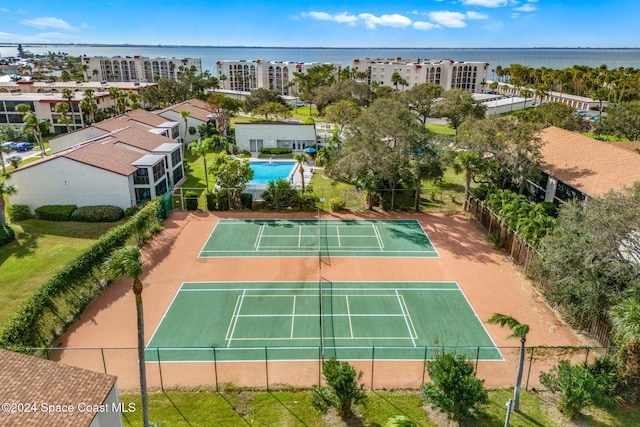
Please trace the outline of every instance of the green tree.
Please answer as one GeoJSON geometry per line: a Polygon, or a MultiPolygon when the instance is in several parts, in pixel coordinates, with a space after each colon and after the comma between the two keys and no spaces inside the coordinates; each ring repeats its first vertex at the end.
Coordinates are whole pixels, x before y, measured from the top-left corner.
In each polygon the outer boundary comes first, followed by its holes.
{"type": "Polygon", "coordinates": [[[88,120],[89,124],[95,123],[95,115],[98,107],[95,95],[95,91],[92,89],[86,89],[84,92],[84,97],[80,103],[80,107],[82,111],[86,112],[88,116],[88,120]]]}
{"type": "Polygon", "coordinates": [[[548,373],[542,373],[540,376],[540,382],[551,391],[560,394],[560,399],[558,405],[559,411],[571,418],[577,417],[586,406],[592,404],[598,406],[605,405],[611,401],[610,397],[606,395],[604,387],[597,380],[591,372],[583,365],[573,365],[567,360],[563,360],[548,373]]]}
{"type": "Polygon", "coordinates": [[[291,83],[296,86],[300,97],[303,101],[310,104],[313,102],[316,95],[316,91],[322,86],[330,86],[336,82],[336,71],[332,64],[323,64],[309,68],[306,72],[293,72],[294,77],[291,83]]]}
{"type": "Polygon", "coordinates": [[[455,353],[440,353],[434,359],[427,362],[426,366],[431,382],[422,387],[423,399],[434,408],[444,412],[449,419],[460,420],[476,415],[480,410],[480,405],[488,403],[488,392],[483,388],[484,381],[477,378],[475,371],[474,364],[463,355],[455,353]]]}
{"type": "Polygon", "coordinates": [[[192,153],[197,156],[201,156],[203,159],[203,164],[205,172],[205,181],[207,193],[209,190],[209,186],[207,162],[206,155],[213,150],[213,140],[209,138],[204,139],[199,139],[190,143],[189,143],[188,147],[192,153]]]}
{"type": "Polygon", "coordinates": [[[456,173],[465,172],[465,186],[466,194],[470,194],[471,190],[471,183],[473,179],[484,171],[485,164],[484,160],[477,151],[459,151],[456,155],[453,166],[456,173]]]}
{"type": "Polygon", "coordinates": [[[606,116],[601,117],[596,128],[596,134],[601,135],[615,135],[623,138],[627,138],[631,141],[638,141],[640,138],[640,101],[632,101],[609,107],[606,116]]]}
{"type": "Polygon", "coordinates": [[[251,91],[250,95],[245,99],[244,110],[245,112],[249,112],[264,104],[268,102],[275,102],[286,106],[286,104],[282,97],[274,90],[270,90],[263,88],[259,88],[251,91]]]}
{"type": "Polygon", "coordinates": [[[440,117],[446,117],[449,121],[451,125],[456,131],[465,119],[469,118],[480,119],[485,118],[486,106],[474,99],[471,92],[459,89],[451,89],[443,92],[442,99],[438,102],[434,108],[434,113],[440,117]]]}
{"type": "Polygon", "coordinates": [[[180,111],[181,119],[183,120],[184,124],[184,128],[183,139],[182,137],[183,144],[186,144],[188,132],[188,120],[191,115],[191,111],[186,109],[180,111]]]}
{"type": "Polygon", "coordinates": [[[138,357],[140,384],[143,418],[143,426],[149,427],[149,421],[147,391],[146,378],[145,353],[144,324],[142,295],[143,287],[141,280],[143,265],[140,251],[135,245],[118,249],[107,261],[105,265],[105,275],[112,280],[118,280],[125,277],[132,279],[132,289],[135,296],[135,301],[137,317],[137,327],[138,357]]]}
{"type": "Polygon", "coordinates": [[[415,86],[403,93],[403,98],[409,108],[416,116],[424,126],[427,119],[432,113],[436,100],[441,97],[443,90],[441,86],[431,83],[424,83],[415,86]]]}
{"type": "Polygon", "coordinates": [[[629,389],[629,396],[632,403],[636,403],[640,395],[640,292],[636,286],[630,296],[617,304],[610,309],[609,313],[616,341],[620,346],[618,357],[623,376],[629,389]]]}
{"type": "Polygon", "coordinates": [[[394,84],[395,91],[398,91],[398,85],[405,86],[409,85],[408,84],[407,80],[402,77],[398,72],[394,72],[392,75],[391,79],[393,86],[394,84]]]}
{"type": "Polygon", "coordinates": [[[46,155],[45,154],[45,150],[43,136],[42,125],[47,121],[42,121],[38,119],[34,112],[28,112],[23,116],[24,128],[25,132],[31,133],[31,134],[36,142],[40,147],[42,156],[46,155]]]}
{"type": "Polygon", "coordinates": [[[497,324],[503,327],[507,326],[511,330],[511,334],[507,336],[507,339],[515,338],[520,340],[520,347],[518,367],[514,392],[513,407],[514,411],[519,412],[519,407],[521,386],[524,364],[525,349],[526,339],[529,332],[529,325],[521,323],[511,316],[499,313],[493,313],[491,316],[486,322],[490,324],[497,324]]]}
{"type": "MultiPolygon", "coordinates": [[[[0,228],[6,226],[5,205],[5,197],[8,196],[13,195],[17,193],[17,189],[15,186],[7,184],[6,180],[0,182],[0,228]]],[[[3,173],[4,178],[8,178],[7,174],[3,173]]]]}
{"type": "Polygon", "coordinates": [[[57,122],[61,124],[65,124],[67,129],[67,133],[71,132],[70,124],[72,119],[68,117],[69,109],[68,104],[60,102],[54,105],[54,110],[58,115],[57,122]]]}
{"type": "Polygon", "coordinates": [[[236,208],[240,206],[240,195],[248,183],[253,177],[254,173],[250,166],[248,161],[242,161],[231,157],[223,153],[215,153],[212,159],[212,165],[208,171],[215,177],[217,186],[228,191],[230,198],[230,208],[236,208]]]}
{"type": "Polygon", "coordinates": [[[270,117],[272,117],[276,120],[283,119],[291,117],[291,112],[287,106],[281,103],[277,102],[271,102],[271,101],[260,105],[252,110],[251,113],[258,116],[264,116],[266,120],[270,120],[270,117]]]}
{"type": "Polygon", "coordinates": [[[346,126],[350,124],[361,112],[361,110],[356,103],[350,100],[341,100],[325,108],[325,120],[331,123],[338,125],[339,132],[342,132],[346,126]]]}
{"type": "Polygon", "coordinates": [[[243,109],[243,102],[216,92],[209,95],[207,101],[211,107],[215,116],[216,126],[219,131],[223,136],[227,136],[230,125],[230,121],[233,116],[243,109]]]}
{"type": "Polygon", "coordinates": [[[366,394],[364,390],[364,384],[360,383],[363,373],[357,371],[347,362],[337,360],[334,356],[333,358],[322,362],[322,370],[327,386],[323,387],[314,384],[312,391],[312,403],[314,407],[322,412],[326,412],[329,406],[335,407],[344,419],[349,418],[352,414],[352,406],[366,401],[366,394]]]}

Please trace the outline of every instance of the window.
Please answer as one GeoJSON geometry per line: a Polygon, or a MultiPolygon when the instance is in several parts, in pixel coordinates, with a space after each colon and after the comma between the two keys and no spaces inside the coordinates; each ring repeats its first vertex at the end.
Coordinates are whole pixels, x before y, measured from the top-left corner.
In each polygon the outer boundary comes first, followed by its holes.
{"type": "Polygon", "coordinates": [[[149,180],[148,171],[146,168],[141,168],[136,170],[134,174],[134,184],[141,185],[147,185],[149,184],[149,180]]]}
{"type": "Polygon", "coordinates": [[[177,149],[171,153],[171,161],[173,166],[175,166],[181,163],[182,159],[181,154],[181,150],[179,149],[177,149]]]}
{"type": "Polygon", "coordinates": [[[166,179],[162,179],[155,187],[155,194],[158,196],[164,194],[167,190],[167,181],[166,179]]]}
{"type": "Polygon", "coordinates": [[[139,205],[140,204],[151,199],[151,193],[149,188],[137,188],[135,189],[136,201],[139,205]]]}
{"type": "Polygon", "coordinates": [[[165,172],[164,162],[162,161],[157,163],[157,164],[153,166],[153,182],[157,182],[158,181],[164,176],[165,172]]]}
{"type": "Polygon", "coordinates": [[[183,171],[181,167],[177,168],[173,171],[173,182],[174,184],[180,181],[183,177],[183,171]]]}

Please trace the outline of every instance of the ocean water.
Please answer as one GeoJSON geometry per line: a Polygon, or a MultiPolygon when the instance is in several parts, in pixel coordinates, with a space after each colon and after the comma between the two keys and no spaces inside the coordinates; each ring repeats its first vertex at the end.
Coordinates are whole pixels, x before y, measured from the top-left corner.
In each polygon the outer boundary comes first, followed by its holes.
{"type": "MultiPolygon", "coordinates": [[[[118,45],[34,45],[22,44],[25,49],[38,54],[45,54],[49,52],[63,52],[76,56],[136,56],[179,58],[201,58],[202,67],[215,75],[217,60],[251,60],[260,59],[272,61],[323,62],[339,63],[343,66],[351,66],[353,58],[367,58],[448,59],[463,61],[486,62],[490,64],[490,70],[498,66],[506,67],[514,63],[536,68],[542,67],[560,69],[580,65],[595,67],[605,64],[609,68],[627,67],[640,68],[640,49],[540,48],[464,48],[447,49],[427,48],[320,48],[261,47],[145,46],[118,45]]],[[[0,57],[17,55],[16,45],[5,45],[0,45],[0,57]]]]}

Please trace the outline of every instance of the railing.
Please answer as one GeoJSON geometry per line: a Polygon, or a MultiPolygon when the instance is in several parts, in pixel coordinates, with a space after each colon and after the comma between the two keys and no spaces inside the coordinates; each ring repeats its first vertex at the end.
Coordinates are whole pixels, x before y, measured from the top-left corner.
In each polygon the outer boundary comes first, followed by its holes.
{"type": "MultiPolygon", "coordinates": [[[[320,347],[263,347],[241,348],[212,347],[198,348],[154,348],[146,348],[147,382],[149,387],[160,388],[187,386],[211,386],[217,389],[224,384],[230,383],[242,387],[274,389],[309,387],[322,381],[321,369],[322,351],[320,347]],[[191,351],[191,361],[177,361],[175,355],[181,351],[191,351]],[[235,360],[241,352],[247,360],[241,361],[235,360]],[[293,352],[298,356],[295,360],[286,360],[292,358],[293,352]]],[[[520,347],[498,347],[502,360],[485,360],[481,358],[489,352],[495,353],[495,347],[468,347],[438,346],[401,348],[410,359],[405,360],[391,359],[391,355],[397,355],[399,348],[379,346],[373,347],[358,347],[358,360],[348,360],[356,370],[363,372],[363,383],[370,389],[394,388],[417,389],[429,380],[424,364],[441,352],[462,352],[475,364],[478,377],[484,380],[487,387],[512,387],[516,376],[520,347]]],[[[50,359],[93,371],[116,375],[120,389],[137,389],[139,385],[137,348],[49,348],[32,350],[50,359]]],[[[561,360],[569,360],[573,363],[593,362],[595,357],[613,353],[618,349],[611,347],[526,347],[523,388],[540,387],[539,377],[541,372],[547,372],[561,360]]],[[[345,348],[324,346],[324,359],[336,355],[338,359],[345,348]]]]}

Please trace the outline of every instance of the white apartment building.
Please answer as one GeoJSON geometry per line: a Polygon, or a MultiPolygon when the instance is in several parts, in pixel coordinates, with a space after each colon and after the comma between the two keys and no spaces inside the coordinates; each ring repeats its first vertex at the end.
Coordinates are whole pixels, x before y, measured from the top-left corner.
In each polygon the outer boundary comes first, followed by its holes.
{"type": "Polygon", "coordinates": [[[455,89],[467,90],[477,93],[482,93],[487,82],[489,64],[482,62],[461,62],[447,59],[435,60],[420,59],[412,60],[400,58],[392,59],[381,59],[357,58],[352,61],[352,69],[361,72],[368,72],[368,83],[396,87],[391,78],[396,72],[407,82],[407,86],[398,85],[398,90],[403,90],[424,83],[433,83],[441,86],[444,90],[455,89]]]}
{"type": "Polygon", "coordinates": [[[121,91],[132,91],[137,93],[141,88],[153,85],[152,83],[144,83],[138,84],[130,82],[125,83],[113,82],[106,84],[99,82],[47,82],[26,80],[28,81],[0,81],[0,125],[6,124],[19,126],[23,125],[23,114],[15,110],[19,104],[26,104],[39,120],[49,120],[51,125],[50,131],[56,134],[68,132],[66,124],[58,123],[59,114],[54,111],[55,104],[63,102],[72,104],[68,116],[71,120],[70,130],[82,128],[86,125],[80,103],[84,98],[86,89],[92,89],[99,110],[107,109],[115,105],[108,92],[110,87],[114,87],[121,91]],[[62,96],[65,89],[70,89],[73,93],[73,98],[68,100],[62,96]]]}
{"type": "MultiPolygon", "coordinates": [[[[260,88],[277,91],[280,95],[289,96],[294,94],[295,88],[289,87],[290,83],[294,78],[294,72],[305,72],[311,68],[321,65],[325,65],[328,63],[305,63],[285,61],[268,61],[260,59],[252,61],[238,60],[221,60],[216,62],[216,76],[219,81],[221,89],[226,90],[249,92],[252,90],[260,88]]],[[[340,71],[342,65],[338,64],[331,64],[336,71],[340,71]]]]}
{"type": "Polygon", "coordinates": [[[141,56],[111,57],[100,57],[82,57],[82,66],[87,65],[85,79],[92,81],[123,82],[142,82],[151,83],[155,82],[157,78],[164,78],[176,80],[180,67],[190,68],[192,65],[197,69],[196,74],[201,74],[202,71],[201,58],[150,58],[141,56]]]}

